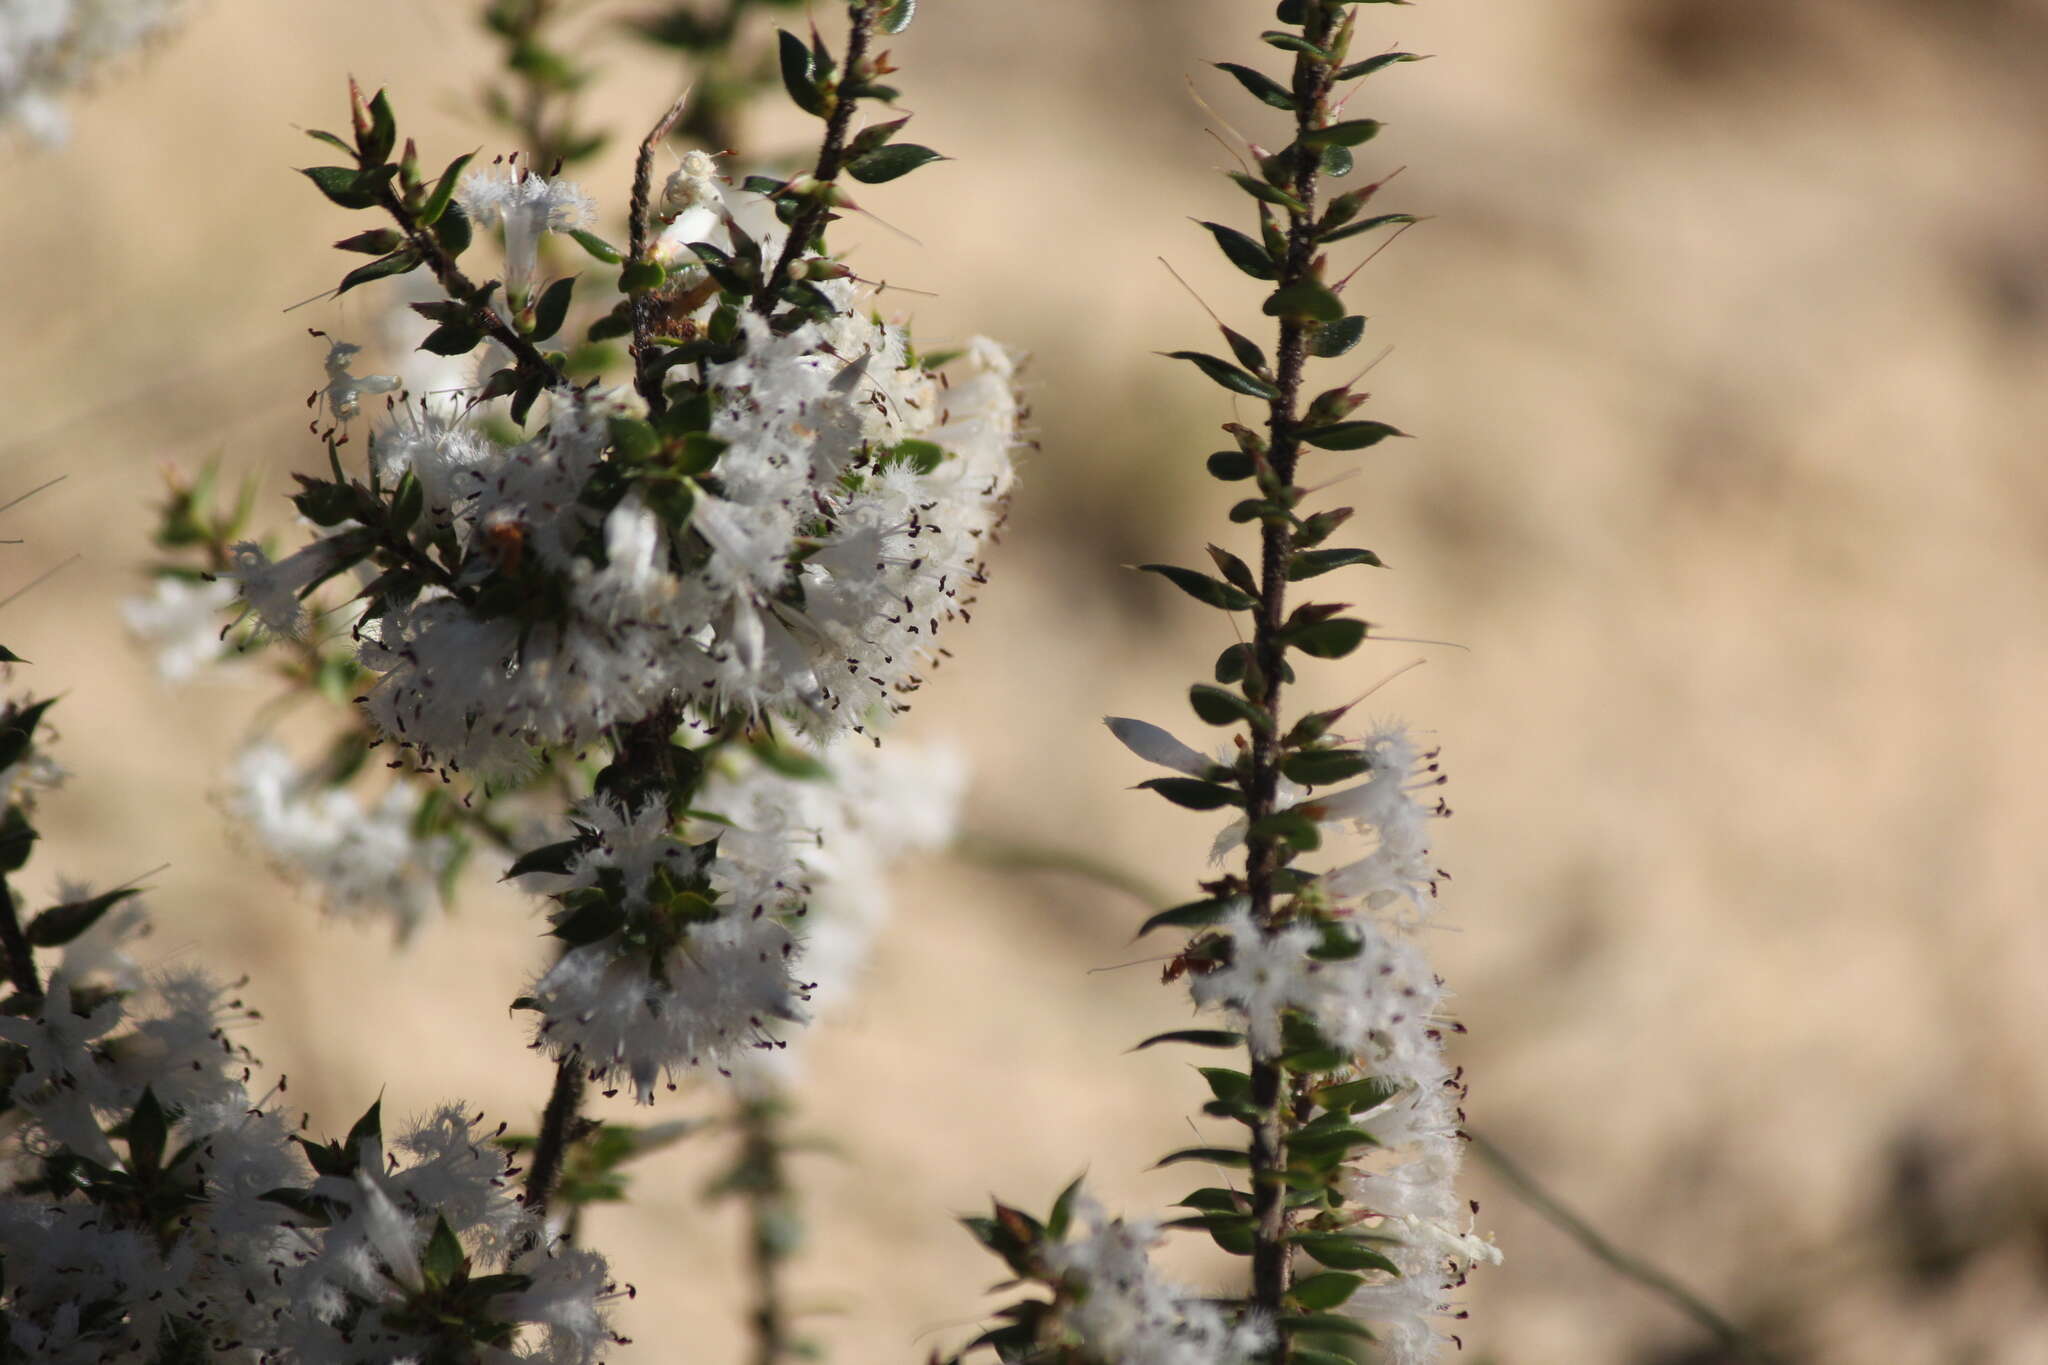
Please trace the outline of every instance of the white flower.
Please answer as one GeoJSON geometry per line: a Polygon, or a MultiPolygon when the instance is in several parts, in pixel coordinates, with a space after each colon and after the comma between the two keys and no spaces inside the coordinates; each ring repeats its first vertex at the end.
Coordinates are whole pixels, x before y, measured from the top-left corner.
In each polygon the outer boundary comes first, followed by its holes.
{"type": "Polygon", "coordinates": [[[245,749],[234,766],[224,804],[245,826],[283,876],[313,881],[328,912],[344,917],[390,916],[400,939],[406,938],[439,907],[439,881],[457,856],[454,841],[445,834],[420,835],[414,830],[422,797],[416,785],[395,781],[375,806],[366,808],[351,792],[320,783],[318,771],[301,772],[285,752],[271,743],[256,743],[245,749]]]}
{"type": "Polygon", "coordinates": [[[361,350],[361,346],[332,338],[324,363],[328,383],[320,392],[332,415],[339,422],[346,422],[359,414],[361,396],[392,392],[400,386],[396,376],[381,375],[355,376],[349,371],[349,361],[361,350]]]}
{"type": "Polygon", "coordinates": [[[594,208],[590,199],[573,181],[549,178],[515,166],[504,166],[468,175],[457,189],[457,198],[480,228],[503,226],[506,264],[504,281],[508,298],[522,302],[529,294],[538,263],[538,246],[541,235],[548,231],[564,232],[581,227],[592,219],[594,208]]]}
{"type": "Polygon", "coordinates": [[[1111,1220],[1093,1201],[1082,1197],[1076,1210],[1089,1227],[1085,1235],[1047,1248],[1046,1260],[1080,1295],[1065,1315],[1064,1322],[1080,1336],[1083,1353],[1090,1359],[1115,1365],[1251,1365],[1273,1344],[1272,1328],[1254,1315],[1229,1323],[1221,1310],[1189,1289],[1163,1278],[1149,1260],[1149,1248],[1160,1239],[1157,1225],[1144,1221],[1111,1220]]]}
{"type": "Polygon", "coordinates": [[[220,612],[237,597],[234,583],[222,580],[194,582],[173,576],[157,577],[151,596],[126,599],[120,604],[123,618],[133,636],[154,648],[157,672],[165,682],[182,682],[222,656],[220,612]]]}
{"type": "Polygon", "coordinates": [[[259,544],[246,541],[236,543],[230,550],[230,566],[218,575],[237,584],[237,595],[255,615],[262,630],[279,637],[300,638],[308,625],[300,599],[315,586],[336,574],[341,565],[340,552],[333,541],[315,540],[282,560],[273,563],[259,544]]]}

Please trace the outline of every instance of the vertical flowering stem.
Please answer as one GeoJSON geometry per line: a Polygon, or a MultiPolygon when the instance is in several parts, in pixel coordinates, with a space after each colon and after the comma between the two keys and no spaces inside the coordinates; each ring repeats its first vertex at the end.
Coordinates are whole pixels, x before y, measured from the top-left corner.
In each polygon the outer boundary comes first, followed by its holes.
{"type": "Polygon", "coordinates": [[[852,0],[848,7],[850,28],[844,58],[845,78],[834,87],[820,57],[823,50],[814,39],[808,64],[800,77],[792,73],[794,35],[783,34],[785,79],[793,91],[804,88],[825,109],[826,131],[809,185],[787,187],[799,204],[774,267],[754,298],[753,308],[764,315],[771,311],[791,278],[793,266],[829,221],[832,209],[840,202],[835,184],[846,158],[848,132],[860,96],[869,92],[870,80],[881,72],[870,64],[868,53],[876,27],[893,5],[900,6],[900,0],[852,0]]]}
{"type": "MultiPolygon", "coordinates": [[[[1263,523],[1253,653],[1264,696],[1253,698],[1266,723],[1253,725],[1251,767],[1246,791],[1248,828],[1246,878],[1253,920],[1263,932],[1271,929],[1280,835],[1260,828],[1274,812],[1280,772],[1281,692],[1286,667],[1281,636],[1294,531],[1290,520],[1272,517],[1263,523]]],[[[1252,1261],[1252,1303],[1277,1317],[1289,1285],[1286,1194],[1288,1106],[1284,1072],[1276,1060],[1253,1055],[1251,1066],[1251,1102],[1260,1114],[1250,1146],[1255,1243],[1252,1261]]],[[[1273,397],[1268,402],[1268,449],[1273,481],[1281,488],[1292,487],[1300,453],[1299,400],[1311,322],[1303,315],[1283,312],[1279,323],[1273,397]]],[[[1294,203],[1282,206],[1289,220],[1275,298],[1292,288],[1314,285],[1315,216],[1320,188],[1321,157],[1296,154],[1290,188],[1294,203]]],[[[1335,65],[1306,51],[1296,52],[1292,81],[1297,147],[1325,121],[1335,65]]],[[[1337,23],[1334,7],[1312,0],[1303,7],[1303,40],[1327,52],[1337,23]]]]}
{"type": "Polygon", "coordinates": [[[579,1111],[585,1089],[584,1065],[580,1054],[571,1053],[559,1062],[550,1097],[544,1111],[526,1182],[524,1205],[538,1219],[545,1223],[550,1202],[578,1123],[579,1111]]]}
{"type": "Polygon", "coordinates": [[[753,1331],[752,1365],[776,1365],[798,1352],[799,1343],[792,1337],[782,1280],[783,1267],[795,1248],[798,1227],[794,1196],[785,1168],[787,1151],[782,1127],[787,1105],[773,1093],[743,1101],[738,1116],[742,1139],[740,1155],[725,1183],[744,1198],[747,1212],[748,1271],[754,1297],[749,1316],[753,1331]]]}

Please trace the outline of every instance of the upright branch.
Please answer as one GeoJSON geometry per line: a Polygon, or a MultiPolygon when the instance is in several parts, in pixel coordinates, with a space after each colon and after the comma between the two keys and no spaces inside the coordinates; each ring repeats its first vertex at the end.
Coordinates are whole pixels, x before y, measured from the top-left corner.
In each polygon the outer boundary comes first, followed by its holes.
{"type": "Polygon", "coordinates": [[[1242,1029],[1182,1029],[1144,1041],[1245,1051],[1244,1067],[1200,1067],[1213,1095],[1203,1113],[1241,1127],[1242,1141],[1177,1150],[1161,1160],[1238,1168],[1247,1179],[1193,1190],[1168,1228],[1196,1228],[1250,1263],[1246,1297],[1222,1305],[1163,1282],[1145,1261],[1145,1227],[1087,1212],[1088,1232],[1069,1237],[1069,1197],[1042,1223],[1011,1208],[968,1224],[1023,1280],[1050,1289],[1051,1299],[1013,1305],[983,1340],[1008,1360],[1047,1365],[1143,1358],[1169,1342],[1188,1358],[1234,1365],[1350,1359],[1359,1339],[1376,1340],[1396,1365],[1434,1360],[1466,1268],[1497,1253],[1476,1235],[1452,1184],[1460,1156],[1463,1084],[1443,1059],[1443,989],[1412,934],[1431,911],[1439,874],[1428,861],[1428,823],[1449,810],[1417,799],[1442,783],[1435,759],[1392,723],[1352,737],[1336,732],[1348,707],[1288,718],[1281,703],[1298,659],[1342,659],[1364,643],[1369,625],[1338,602],[1288,603],[1289,584],[1380,559],[1367,549],[1324,545],[1354,509],[1306,510],[1301,466],[1310,451],[1361,451],[1402,432],[1350,415],[1364,399],[1345,384],[1309,396],[1307,362],[1352,350],[1366,326],[1326,277],[1326,246],[1375,228],[1415,221],[1405,214],[1359,215],[1380,184],[1331,195],[1326,184],[1353,171],[1353,150],[1380,131],[1377,121],[1342,117],[1336,87],[1415,56],[1397,52],[1349,61],[1358,0],[1281,0],[1264,43],[1290,55],[1289,80],[1234,61],[1216,64],[1257,100],[1290,116],[1285,144],[1273,151],[1248,143],[1246,168],[1229,177],[1256,203],[1257,233],[1203,222],[1225,257],[1266,291],[1261,312],[1274,321],[1273,351],[1218,321],[1228,357],[1194,349],[1168,353],[1263,410],[1263,427],[1227,422],[1235,447],[1208,456],[1212,477],[1253,486],[1229,520],[1259,526],[1257,568],[1219,544],[1206,547],[1215,573],[1167,563],[1142,565],[1209,607],[1251,615],[1251,627],[1186,694],[1198,720],[1235,731],[1218,758],[1143,720],[1110,718],[1112,733],[1138,756],[1175,774],[1140,784],[1184,808],[1235,812],[1216,847],[1244,853],[1238,870],[1202,884],[1204,898],[1155,913],[1139,931],[1192,930],[1164,979],[1186,979],[1196,1005],[1227,1010],[1242,1029]],[[1365,856],[1319,871],[1299,862],[1350,830],[1370,838],[1365,856]],[[1294,1278],[1297,1252],[1323,1268],[1294,1278]]]}

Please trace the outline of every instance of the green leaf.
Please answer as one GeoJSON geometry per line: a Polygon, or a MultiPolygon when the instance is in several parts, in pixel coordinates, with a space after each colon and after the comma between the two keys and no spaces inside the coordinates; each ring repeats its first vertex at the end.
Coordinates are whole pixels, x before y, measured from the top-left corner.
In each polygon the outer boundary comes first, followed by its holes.
{"type": "Polygon", "coordinates": [[[484,333],[467,323],[448,323],[437,327],[424,338],[418,348],[437,355],[450,356],[464,355],[475,349],[484,339],[484,333]]]}
{"type": "Polygon", "coordinates": [[[499,880],[507,880],[530,873],[566,875],[579,856],[589,847],[589,842],[581,836],[534,848],[519,856],[499,880]]]}
{"type": "Polygon", "coordinates": [[[567,234],[573,239],[593,258],[605,264],[617,265],[623,263],[623,254],[619,250],[595,234],[583,229],[571,229],[567,234]]]}
{"type": "Polygon", "coordinates": [[[308,177],[330,201],[343,208],[355,210],[375,207],[377,200],[372,188],[365,188],[362,183],[364,178],[356,169],[330,166],[300,168],[300,173],[308,177]]]}
{"type": "Polygon", "coordinates": [[[1399,1266],[1356,1237],[1341,1234],[1298,1232],[1289,1235],[1288,1240],[1321,1264],[1332,1269],[1352,1271],[1377,1270],[1400,1275],[1399,1266]]]}
{"type": "Polygon", "coordinates": [[[351,271],[345,276],[335,290],[337,296],[358,286],[375,280],[409,273],[421,264],[421,259],[409,246],[351,271]]]}
{"type": "Polygon", "coordinates": [[[549,932],[573,946],[581,946],[602,940],[617,932],[626,922],[626,913],[623,907],[601,892],[589,892],[578,903],[573,896],[564,904],[571,907],[569,913],[549,932]]]}
{"type": "Polygon", "coordinates": [[[1366,621],[1353,618],[1338,618],[1313,623],[1287,632],[1286,643],[1313,657],[1328,659],[1342,658],[1354,651],[1365,638],[1368,628],[1366,621]]]}
{"type": "Polygon", "coordinates": [[[1246,643],[1238,643],[1227,647],[1219,654],[1213,670],[1214,677],[1218,683],[1226,686],[1236,684],[1243,679],[1253,658],[1252,646],[1246,643]]]}
{"type": "Polygon", "coordinates": [[[1370,75],[1394,63],[1426,60],[1428,55],[1403,52],[1381,54],[1340,68],[1335,74],[1334,80],[1351,80],[1370,75]]]}
{"type": "Polygon", "coordinates": [[[1406,437],[1407,433],[1382,422],[1362,420],[1342,422],[1305,431],[1300,436],[1304,442],[1323,449],[1348,451],[1368,448],[1390,437],[1406,437]]]}
{"type": "Polygon", "coordinates": [[[1250,1078],[1246,1073],[1230,1068],[1208,1067],[1197,1067],[1198,1071],[1204,1078],[1215,1098],[1224,1101],[1240,1101],[1248,1099],[1250,1092],[1250,1078]]]}
{"type": "Polygon", "coordinates": [[[1308,207],[1288,192],[1242,172],[1226,172],[1227,176],[1254,199],[1286,209],[1292,214],[1303,215],[1308,214],[1308,207]]]}
{"type": "Polygon", "coordinates": [[[129,1169],[135,1175],[160,1171],[169,1133],[169,1120],[151,1088],[146,1085],[131,1115],[120,1124],[117,1135],[125,1139],[129,1149],[129,1169]]]}
{"type": "Polygon", "coordinates": [[[1325,62],[1330,60],[1331,54],[1325,49],[1296,34],[1278,30],[1270,30],[1260,33],[1261,40],[1279,49],[1301,52],[1325,62]]]}
{"type": "Polygon", "coordinates": [[[895,34],[903,32],[911,23],[916,13],[918,0],[892,0],[880,17],[878,25],[880,31],[887,34],[895,34]]]}
{"type": "Polygon", "coordinates": [[[1146,564],[1138,566],[1141,571],[1156,573],[1167,579],[1197,601],[1227,611],[1248,611],[1257,605],[1257,600],[1253,595],[1210,576],[1187,568],[1165,564],[1146,564]]]}
{"type": "Polygon", "coordinates": [[[1250,67],[1230,62],[1218,62],[1213,65],[1234,77],[1252,96],[1273,107],[1291,112],[1298,108],[1297,101],[1289,89],[1274,79],[1250,67]]]}
{"type": "Polygon", "coordinates": [[[1169,1165],[1187,1162],[1201,1162],[1225,1166],[1248,1167],[1250,1163],[1249,1153],[1243,1149],[1220,1147],[1198,1147],[1178,1149],[1161,1158],[1151,1169],[1158,1169],[1169,1165]]]}
{"type": "Polygon", "coordinates": [[[1402,1087],[1375,1076],[1325,1087],[1312,1093],[1312,1097],[1317,1104],[1330,1111],[1355,1114],[1377,1108],[1401,1092],[1402,1087]]]}
{"type": "Polygon", "coordinates": [[[787,30],[778,30],[780,72],[786,90],[798,107],[815,116],[826,117],[831,109],[816,81],[816,67],[811,49],[795,34],[787,30]]]}
{"type": "Polygon", "coordinates": [[[1318,233],[1318,243],[1326,245],[1384,226],[1399,224],[1411,224],[1420,220],[1410,214],[1390,213],[1363,219],[1328,232],[1318,233]]]}
{"type": "Polygon", "coordinates": [[[1198,1229],[1206,1231],[1221,1249],[1233,1255],[1246,1256],[1251,1254],[1256,1244],[1255,1222],[1249,1214],[1210,1212],[1166,1221],[1159,1226],[1169,1230],[1198,1229]]]}
{"type": "Polygon", "coordinates": [[[1258,589],[1258,583],[1249,566],[1238,556],[1211,543],[1205,547],[1217,569],[1231,585],[1256,596],[1258,589]]]}
{"type": "Polygon", "coordinates": [[[1320,846],[1320,830],[1316,823],[1304,813],[1293,810],[1274,812],[1253,823],[1248,830],[1247,839],[1284,842],[1299,852],[1312,852],[1320,846]]]}
{"type": "MultiPolygon", "coordinates": [[[[433,230],[436,239],[451,258],[460,256],[470,245],[473,237],[473,227],[468,214],[459,202],[450,204],[434,225],[433,230]]],[[[486,295],[496,282],[485,287],[486,295]]]]}
{"type": "Polygon", "coordinates": [[[1279,391],[1272,385],[1214,356],[1194,351],[1176,351],[1163,354],[1170,358],[1186,360],[1192,363],[1214,382],[1231,391],[1270,402],[1278,399],[1279,391]]]}
{"type": "Polygon", "coordinates": [[[1277,1318],[1276,1325],[1283,1333],[1346,1337],[1368,1341],[1376,1340],[1372,1333],[1357,1320],[1344,1315],[1325,1313],[1283,1315],[1277,1318]]]}
{"type": "Polygon", "coordinates": [[[1268,315],[1302,321],[1329,323],[1341,320],[1345,315],[1341,299],[1326,286],[1316,280],[1302,280],[1277,291],[1265,301],[1262,311],[1268,315]]]}
{"type": "Polygon", "coordinates": [[[1252,278],[1269,281],[1277,278],[1277,267],[1263,246],[1248,235],[1222,224],[1198,220],[1213,236],[1218,247],[1230,262],[1252,278]]]}
{"type": "Polygon", "coordinates": [[[397,248],[403,241],[403,237],[397,230],[389,228],[376,228],[340,240],[334,243],[336,249],[375,256],[380,256],[397,248]]]}
{"type": "Polygon", "coordinates": [[[37,914],[26,926],[24,932],[28,942],[35,947],[57,947],[71,942],[89,929],[114,905],[140,893],[138,888],[126,888],[56,905],[37,914]]]}
{"type": "Polygon", "coordinates": [[[619,285],[621,291],[627,293],[643,293],[660,287],[667,280],[667,273],[660,263],[650,260],[631,262],[622,270],[619,285]]]}
{"type": "Polygon", "coordinates": [[[848,163],[846,170],[855,180],[869,184],[886,183],[934,161],[949,159],[930,148],[916,144],[894,143],[858,157],[848,163]]]}
{"type": "Polygon", "coordinates": [[[416,472],[409,468],[401,478],[394,492],[389,520],[392,531],[402,534],[415,524],[424,509],[424,487],[416,472]]]}
{"type": "Polygon", "coordinates": [[[1314,1154],[1335,1151],[1348,1151],[1354,1148],[1379,1145],[1370,1133],[1353,1125],[1342,1125],[1325,1129],[1298,1131],[1288,1139],[1290,1153],[1314,1154]]]}
{"type": "Polygon", "coordinates": [[[34,733],[54,699],[46,699],[26,706],[8,708],[4,714],[4,723],[0,723],[0,771],[13,766],[32,748],[34,733]]]}
{"type": "Polygon", "coordinates": [[[0,645],[0,663],[25,663],[30,662],[3,645],[0,645]]]}
{"type": "Polygon", "coordinates": [[[1304,550],[1291,557],[1288,565],[1287,576],[1290,581],[1297,581],[1318,576],[1336,569],[1356,564],[1362,564],[1375,567],[1385,567],[1379,557],[1372,551],[1361,549],[1304,550]]]}
{"type": "Polygon", "coordinates": [[[24,865],[39,834],[29,823],[20,805],[9,805],[4,818],[0,818],[0,873],[11,873],[24,865]]]}
{"type": "Polygon", "coordinates": [[[544,291],[535,305],[533,331],[528,335],[536,343],[546,342],[559,331],[566,317],[577,276],[557,279],[544,291]]]}
{"type": "Polygon", "coordinates": [[[1138,784],[1140,788],[1156,792],[1175,804],[1189,809],[1206,811],[1229,805],[1243,806],[1245,799],[1242,794],[1233,788],[1189,778],[1154,778],[1138,784]]]}
{"type": "Polygon", "coordinates": [[[1362,336],[1367,320],[1362,316],[1352,315],[1318,325],[1309,335],[1308,348],[1313,355],[1324,358],[1332,358],[1342,355],[1354,347],[1362,336]]]}
{"type": "Polygon", "coordinates": [[[1072,1209],[1078,1198],[1083,1185],[1084,1177],[1076,1177],[1057,1197],[1045,1225],[1048,1236],[1055,1241],[1063,1240],[1071,1220],[1072,1209]]]}
{"type": "Polygon", "coordinates": [[[1349,176],[1355,166],[1355,159],[1350,149],[1340,145],[1323,146],[1319,160],[1320,169],[1326,176],[1337,177],[1349,176]]]}
{"type": "Polygon", "coordinates": [[[1362,752],[1356,750],[1325,749],[1299,751],[1282,759],[1282,773],[1291,780],[1311,787],[1328,785],[1362,775],[1370,770],[1371,762],[1362,752]]]}
{"type": "Polygon", "coordinates": [[[1191,929],[1217,924],[1243,903],[1243,897],[1232,896],[1206,899],[1181,905],[1154,914],[1143,923],[1134,937],[1142,937],[1156,929],[1168,927],[1191,929]]]}
{"type": "Polygon", "coordinates": [[[1311,1311],[1321,1311],[1341,1306],[1364,1280],[1360,1275],[1338,1271],[1323,1271],[1295,1281],[1289,1291],[1289,1297],[1302,1308],[1311,1311]]]}
{"type": "Polygon", "coordinates": [[[421,1269],[427,1285],[431,1288],[447,1287],[468,1265],[460,1243],[444,1217],[437,1216],[435,1228],[421,1256],[421,1269]]]}
{"type": "Polygon", "coordinates": [[[353,1125],[346,1140],[346,1153],[352,1160],[359,1155],[363,1143],[367,1141],[382,1146],[381,1119],[381,1099],[374,1102],[353,1125]]]}
{"type": "Polygon", "coordinates": [[[369,102],[370,126],[359,138],[359,148],[365,165],[384,163],[396,145],[396,133],[395,116],[391,108],[385,90],[379,89],[369,102]]]}
{"type": "Polygon", "coordinates": [[[1237,481],[1252,477],[1257,469],[1251,457],[1239,450],[1225,450],[1212,453],[1207,459],[1206,468],[1211,475],[1221,481],[1237,481]]]}
{"type": "Polygon", "coordinates": [[[1245,722],[1256,732],[1263,733],[1272,727],[1271,715],[1234,691],[1204,683],[1191,685],[1189,697],[1191,706],[1199,718],[1209,724],[1220,726],[1245,722]]]}
{"type": "Polygon", "coordinates": [[[1384,126],[1379,120],[1359,119],[1344,121],[1304,133],[1300,139],[1302,144],[1313,147],[1354,147],[1372,139],[1384,126]]]}
{"type": "Polygon", "coordinates": [[[1245,1040],[1241,1033],[1223,1030],[1188,1029],[1171,1031],[1154,1035],[1145,1039],[1133,1047],[1131,1051],[1144,1050],[1161,1043],[1181,1043],[1194,1046],[1218,1049],[1228,1049],[1242,1046],[1245,1040]]]}
{"type": "Polygon", "coordinates": [[[444,171],[420,209],[417,216],[420,226],[432,226],[439,221],[452,199],[464,169],[476,153],[472,152],[455,158],[444,171]]]}
{"type": "Polygon", "coordinates": [[[1267,362],[1263,350],[1252,340],[1227,327],[1220,328],[1238,363],[1250,371],[1257,372],[1265,369],[1267,362]]]}

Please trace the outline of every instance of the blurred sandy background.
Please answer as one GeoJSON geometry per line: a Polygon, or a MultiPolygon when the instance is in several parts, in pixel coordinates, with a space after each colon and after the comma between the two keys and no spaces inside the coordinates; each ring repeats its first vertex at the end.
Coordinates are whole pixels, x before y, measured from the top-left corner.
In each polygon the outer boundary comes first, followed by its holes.
{"type": "MultiPolygon", "coordinates": [[[[1408,164],[1386,206],[1434,214],[1359,277],[1378,415],[1423,438],[1370,452],[1344,493],[1391,571],[1328,579],[1391,632],[1462,642],[1471,652],[1382,644],[1317,676],[1314,695],[1335,701],[1426,653],[1372,704],[1439,733],[1455,781],[1440,856],[1456,877],[1439,962],[1461,999],[1473,1122],[1624,1246],[1653,1258],[1799,1362],[2048,1362],[2048,922],[2042,915],[2048,552],[2048,7],[2037,0],[1574,0],[1362,10],[1367,39],[1439,55],[1371,82],[1355,109],[1389,121],[1361,172],[1408,164]]],[[[210,2],[185,34],[83,104],[67,151],[0,147],[0,496],[68,476],[5,520],[10,588],[78,551],[83,560],[7,607],[0,628],[39,691],[57,690],[72,786],[53,801],[35,871],[120,880],[158,864],[159,950],[242,974],[269,1023],[248,1040],[323,1128],[339,1132],[382,1087],[389,1115],[456,1093],[526,1125],[548,1082],[504,1004],[542,952],[531,908],[484,886],[401,957],[378,934],[329,925],[229,841],[207,796],[267,690],[162,687],[121,634],[114,603],[137,587],[158,463],[219,457],[278,492],[316,454],[299,400],[317,381],[316,324],[368,341],[376,300],[280,312],[331,284],[343,261],[324,244],[359,227],[287,169],[321,159],[297,128],[342,125],[345,75],[387,86],[429,160],[510,145],[467,112],[491,57],[463,4],[210,2]]],[[[970,828],[988,840],[1095,852],[1176,893],[1191,882],[1209,825],[1124,788],[1144,776],[1095,723],[1107,711],[1193,728],[1179,695],[1227,640],[1217,619],[1118,566],[1198,554],[1228,498],[1198,472],[1231,410],[1215,388],[1149,352],[1214,341],[1198,309],[1153,260],[1164,254],[1226,318],[1255,316],[1257,295],[1185,220],[1241,215],[1184,75],[1249,132],[1272,126],[1202,60],[1254,57],[1268,6],[1219,0],[933,0],[898,48],[916,136],[959,159],[860,197],[923,245],[856,221],[863,270],[937,296],[900,296],[926,338],[991,333],[1026,351],[1039,440],[991,590],[905,733],[965,744],[977,765],[970,828]]],[[[1145,906],[1080,880],[945,859],[914,868],[862,999],[813,1038],[809,1123],[841,1148],[810,1163],[818,1228],[798,1286],[835,1361],[905,1361],[968,1330],[997,1271],[948,1220],[993,1192],[1035,1208],[1083,1166],[1107,1201],[1146,1212],[1184,1193],[1191,1173],[1142,1169],[1185,1137],[1200,1086],[1181,1058],[1123,1050],[1187,1014],[1150,964],[1112,973],[1145,906]]],[[[1509,1258],[1473,1285],[1465,1360],[1703,1365],[1727,1358],[1667,1304],[1602,1268],[1475,1165],[1469,1181],[1509,1258]]],[[[708,1148],[645,1166],[634,1210],[600,1214],[587,1234],[639,1288],[619,1362],[736,1359],[732,1223],[698,1207],[708,1148]]],[[[599,120],[637,131],[673,97],[682,73],[592,26],[599,120]]],[[[777,108],[754,129],[756,146],[786,146],[809,130],[777,108]]],[[[623,153],[584,181],[617,211],[623,153]]],[[[667,1098],[656,1118],[708,1111],[703,1093],[667,1098]]],[[[1174,1255],[1196,1279],[1218,1270],[1191,1245],[1174,1255]]]]}

